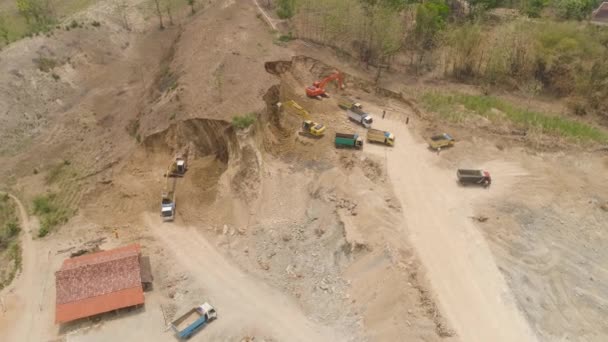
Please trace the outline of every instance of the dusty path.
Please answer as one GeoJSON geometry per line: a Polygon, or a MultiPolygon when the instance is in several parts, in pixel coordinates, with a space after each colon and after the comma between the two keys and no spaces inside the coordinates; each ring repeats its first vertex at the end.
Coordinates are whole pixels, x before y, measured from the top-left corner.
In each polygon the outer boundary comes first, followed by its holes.
{"type": "Polygon", "coordinates": [[[175,256],[180,267],[204,289],[206,298],[200,299],[210,301],[218,310],[219,319],[205,329],[205,336],[211,340],[221,331],[231,331],[238,336],[245,336],[253,332],[257,335],[271,337],[279,341],[343,341],[344,339],[325,328],[309,320],[292,300],[278,291],[240,270],[229,262],[201,235],[193,228],[182,227],[174,224],[163,224],[154,216],[146,214],[144,220],[166,249],[175,256]]]}
{"type": "Polygon", "coordinates": [[[425,144],[417,143],[403,123],[389,120],[377,120],[376,127],[390,130],[396,134],[396,145],[393,149],[368,144],[364,147],[367,153],[379,154],[385,158],[387,170],[396,194],[403,204],[407,231],[427,271],[427,275],[437,296],[441,309],[462,341],[496,342],[535,341],[535,336],[518,308],[511,292],[496,265],[484,237],[471,221],[469,217],[473,215],[472,202],[479,197],[486,199],[503,190],[499,184],[487,190],[476,188],[461,188],[455,182],[455,171],[442,169],[435,165],[438,155],[429,151],[425,144]]]}
{"type": "Polygon", "coordinates": [[[35,322],[36,315],[42,310],[40,307],[42,300],[44,286],[41,282],[41,277],[37,277],[40,273],[36,270],[44,270],[46,262],[41,263],[37,254],[36,242],[32,240],[31,232],[32,228],[26,209],[16,196],[9,194],[16,204],[19,214],[22,230],[20,238],[20,244],[22,251],[22,269],[11,285],[4,289],[0,296],[2,296],[6,312],[0,318],[0,340],[7,341],[39,341],[41,336],[34,336],[39,329],[33,329],[35,322]]]}

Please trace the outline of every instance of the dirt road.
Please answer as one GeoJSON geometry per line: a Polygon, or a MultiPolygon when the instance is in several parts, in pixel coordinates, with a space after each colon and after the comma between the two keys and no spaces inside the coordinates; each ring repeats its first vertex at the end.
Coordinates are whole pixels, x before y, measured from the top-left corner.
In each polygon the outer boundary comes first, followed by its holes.
{"type": "Polygon", "coordinates": [[[221,338],[221,332],[230,331],[237,336],[252,334],[271,337],[279,341],[340,341],[345,340],[326,328],[309,320],[293,301],[275,289],[246,274],[229,262],[193,228],[182,227],[175,224],[163,224],[154,216],[146,213],[143,220],[170,253],[174,255],[180,267],[204,289],[206,298],[200,298],[211,302],[218,310],[219,319],[207,327],[204,334],[208,339],[221,338]]]}
{"type": "Polygon", "coordinates": [[[0,340],[7,341],[38,341],[42,339],[37,334],[41,329],[32,329],[37,315],[42,311],[41,305],[44,294],[46,274],[43,276],[36,270],[47,269],[48,261],[40,259],[36,241],[32,240],[31,231],[32,227],[26,209],[16,196],[9,194],[16,204],[18,209],[22,230],[20,241],[22,252],[22,270],[10,286],[4,289],[0,295],[3,299],[6,312],[0,318],[0,340]]]}
{"type": "Polygon", "coordinates": [[[496,265],[490,250],[480,231],[475,227],[470,218],[473,214],[473,204],[479,197],[487,200],[500,191],[508,182],[491,187],[488,191],[482,188],[463,188],[458,186],[455,180],[455,171],[442,169],[435,164],[441,156],[428,150],[426,144],[417,142],[403,123],[389,120],[378,120],[375,127],[389,130],[396,134],[396,146],[392,149],[366,144],[365,151],[385,157],[387,170],[396,194],[402,203],[407,226],[403,228],[404,233],[409,233],[410,238],[427,270],[427,275],[437,296],[441,309],[462,341],[498,342],[525,341],[537,341],[535,336],[517,306],[512,294],[496,265]]]}

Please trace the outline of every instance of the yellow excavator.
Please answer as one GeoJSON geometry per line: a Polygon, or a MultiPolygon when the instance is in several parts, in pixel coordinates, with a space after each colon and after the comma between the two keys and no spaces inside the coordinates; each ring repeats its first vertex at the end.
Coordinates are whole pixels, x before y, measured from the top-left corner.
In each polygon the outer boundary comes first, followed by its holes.
{"type": "Polygon", "coordinates": [[[316,138],[320,138],[324,136],[326,128],[324,125],[313,121],[309,113],[302,107],[293,100],[288,100],[290,101],[285,102],[285,106],[291,109],[290,112],[294,113],[304,118],[302,125],[302,129],[299,133],[300,135],[305,136],[316,138]]]}
{"type": "Polygon", "coordinates": [[[298,133],[301,135],[314,137],[315,138],[319,138],[323,136],[325,132],[326,128],[324,125],[314,122],[310,120],[305,120],[302,124],[302,131],[298,133]]]}

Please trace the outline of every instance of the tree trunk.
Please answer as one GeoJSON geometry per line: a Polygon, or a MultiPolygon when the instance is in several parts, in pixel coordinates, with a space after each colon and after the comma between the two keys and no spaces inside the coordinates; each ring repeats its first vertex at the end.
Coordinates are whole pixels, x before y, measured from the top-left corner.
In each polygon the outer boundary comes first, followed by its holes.
{"type": "Polygon", "coordinates": [[[170,6],[167,2],[166,6],[166,10],[169,20],[169,22],[171,26],[174,25],[171,12],[170,6]]]}
{"type": "Polygon", "coordinates": [[[159,20],[159,27],[162,31],[165,28],[162,19],[162,13],[160,9],[160,7],[159,0],[153,0],[155,1],[156,9],[159,20]]]}

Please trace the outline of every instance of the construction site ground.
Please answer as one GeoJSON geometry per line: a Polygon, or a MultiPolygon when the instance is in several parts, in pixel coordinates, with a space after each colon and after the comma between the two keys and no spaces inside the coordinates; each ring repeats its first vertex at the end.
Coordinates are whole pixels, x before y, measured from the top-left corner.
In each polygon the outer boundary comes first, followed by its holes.
{"type": "Polygon", "coordinates": [[[130,31],[125,30],[106,1],[100,1],[76,17],[83,21],[99,20],[103,25],[22,40],[0,51],[0,106],[11,110],[0,114],[0,185],[15,196],[21,217],[22,270],[10,286],[0,291],[0,341],[165,341],[174,339],[167,323],[193,307],[209,301],[217,310],[218,318],[192,337],[192,341],[361,341],[606,341],[608,337],[608,232],[608,154],[604,151],[573,146],[559,151],[534,149],[514,136],[438,122],[397,93],[402,90],[398,75],[387,75],[381,92],[371,86],[375,73],[328,49],[303,41],[279,42],[255,1],[210,0],[194,16],[179,12],[175,24],[160,32],[133,0],[130,31]],[[85,248],[111,248],[134,242],[141,243],[143,254],[150,256],[154,281],[144,307],[112,313],[59,326],[54,324],[56,270],[70,253],[85,248]],[[394,148],[365,142],[362,150],[335,149],[333,139],[335,132],[365,134],[365,129],[348,120],[337,104],[341,96],[358,100],[374,117],[374,128],[389,130],[397,136],[394,148]],[[32,198],[51,190],[75,213],[68,223],[39,239],[39,224],[31,209],[32,198]],[[188,150],[188,169],[184,177],[177,179],[176,221],[162,222],[159,211],[164,174],[176,153],[188,150]],[[329,128],[321,139],[298,136],[302,118],[276,105],[293,99],[329,128]],[[304,88],[336,68],[346,73],[346,90],[328,86],[329,98],[320,100],[305,98],[304,88]],[[459,186],[455,177],[457,168],[480,168],[490,171],[493,181],[489,189],[459,186]],[[428,150],[424,137],[445,131],[457,138],[456,146],[437,152],[428,150]],[[230,125],[233,116],[256,112],[256,123],[239,131],[230,125]],[[36,60],[42,57],[55,59],[54,76],[39,69],[36,60]]]}

